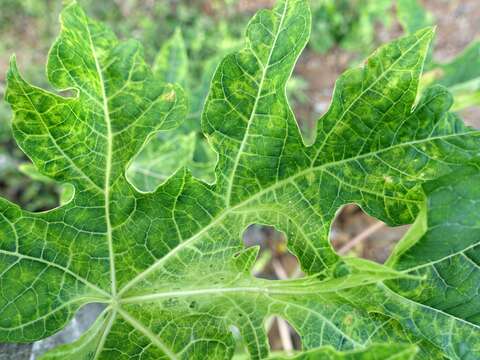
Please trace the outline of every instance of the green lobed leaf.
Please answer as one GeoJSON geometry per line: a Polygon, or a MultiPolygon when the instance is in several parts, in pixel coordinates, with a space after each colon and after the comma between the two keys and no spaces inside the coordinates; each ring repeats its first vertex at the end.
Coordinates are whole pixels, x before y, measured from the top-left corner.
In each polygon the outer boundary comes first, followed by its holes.
{"type": "Polygon", "coordinates": [[[416,344],[419,359],[467,358],[464,354],[478,355],[478,327],[385,284],[386,280],[421,281],[410,274],[358,259],[340,259],[328,242],[329,228],[340,206],[354,201],[376,217],[392,225],[413,222],[424,202],[422,183],[478,162],[480,134],[464,126],[456,116],[447,112],[453,100],[444,87],[430,87],[414,108],[419,80],[433,31],[428,28],[383,46],[368,59],[363,67],[346,72],[337,82],[332,104],[326,115],[319,120],[317,138],[312,146],[305,146],[285,94],[285,85],[310,34],[310,13],[307,0],[280,0],[272,11],[260,11],[249,23],[245,48],[226,57],[216,71],[203,113],[202,128],[219,157],[214,185],[205,184],[183,168],[150,193],[139,192],[124,176],[127,167],[150,137],[177,124],[186,114],[185,98],[178,87],[161,83],[144,64],[139,46],[133,41],[121,43],[103,26],[88,19],[75,3],[62,12],[62,33],[50,52],[48,71],[50,82],[60,89],[75,89],[77,97],[61,97],[30,85],[21,78],[13,62],[8,75],[7,99],[14,111],[14,132],[18,143],[44,176],[76,186],[72,201],[47,213],[29,213],[2,199],[0,203],[0,341],[29,342],[59,331],[83,303],[102,302],[108,306],[95,325],[74,344],[64,346],[46,356],[51,359],[109,359],[113,358],[176,359],[231,358],[236,346],[231,327],[237,328],[249,356],[254,359],[270,356],[263,322],[273,314],[285,318],[300,334],[304,351],[328,345],[336,351],[361,350],[376,343],[416,344]],[[242,247],[241,234],[252,223],[272,224],[287,234],[291,251],[298,257],[306,277],[298,280],[272,281],[255,278],[251,271],[258,249],[242,247]]]}
{"type": "Polygon", "coordinates": [[[341,353],[336,351],[332,348],[321,348],[306,352],[293,357],[271,357],[272,360],[290,359],[299,360],[313,360],[317,359],[328,360],[414,360],[417,353],[417,349],[415,346],[411,346],[395,344],[374,344],[366,349],[354,351],[344,352],[341,353]]]}
{"type": "MultiPolygon", "coordinates": [[[[480,280],[480,230],[478,218],[480,199],[479,181],[480,175],[477,167],[446,176],[425,185],[425,189],[428,199],[415,225],[390,258],[389,262],[393,267],[426,278],[420,281],[411,279],[391,282],[390,286],[398,293],[422,304],[429,309],[433,308],[450,315],[452,319],[460,320],[472,329],[459,343],[452,358],[475,359],[480,353],[480,344],[477,339],[480,328],[480,297],[478,291],[480,280]],[[476,344],[472,349],[465,346],[470,341],[476,344]]],[[[448,332],[441,336],[452,336],[448,332]]]]}

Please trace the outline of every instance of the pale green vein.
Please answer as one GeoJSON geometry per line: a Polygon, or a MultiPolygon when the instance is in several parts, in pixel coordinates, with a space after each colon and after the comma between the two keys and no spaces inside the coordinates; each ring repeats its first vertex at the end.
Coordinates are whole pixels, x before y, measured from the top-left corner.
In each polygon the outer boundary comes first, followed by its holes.
{"type": "Polygon", "coordinates": [[[118,307],[118,313],[136,330],[148,338],[154,344],[160,349],[161,349],[168,358],[172,360],[177,360],[178,358],[174,352],[170,349],[160,340],[156,334],[155,334],[141,323],[131,316],[125,311],[118,307]]]}
{"type": "Polygon", "coordinates": [[[98,360],[104,348],[105,343],[107,338],[110,333],[110,331],[117,317],[117,310],[113,309],[110,314],[104,331],[101,336],[101,338],[94,355],[93,360],[98,360]]]}
{"type": "MultiPolygon", "coordinates": [[[[239,163],[245,146],[248,138],[251,125],[256,115],[258,105],[261,98],[261,94],[263,90],[264,82],[266,78],[269,68],[269,64],[277,43],[279,35],[283,30],[283,25],[287,11],[288,7],[288,1],[290,0],[285,0],[283,12],[272,44],[270,48],[269,55],[266,64],[262,64],[259,59],[257,59],[258,65],[262,67],[262,72],[255,100],[250,117],[248,120],[247,127],[243,138],[237,153],[231,173],[228,185],[226,197],[226,202],[227,206],[230,206],[231,196],[234,180],[239,163]]],[[[250,51],[255,54],[254,50],[250,47],[250,51]]]]}
{"type": "Polygon", "coordinates": [[[73,272],[69,269],[55,263],[37,257],[33,257],[26,255],[21,254],[17,252],[13,252],[2,250],[0,248],[0,254],[4,254],[8,256],[18,257],[18,258],[32,261],[42,263],[48,266],[54,267],[69,275],[73,277],[87,286],[104,296],[97,300],[97,301],[103,298],[110,298],[111,295],[94,284],[90,282],[84,278],[73,272]]]}
{"type": "Polygon", "coordinates": [[[103,76],[90,31],[88,23],[86,20],[85,26],[87,30],[89,41],[99,80],[102,93],[104,118],[107,130],[106,141],[107,139],[107,146],[105,178],[104,191],[103,189],[104,197],[106,231],[109,253],[112,296],[115,297],[117,292],[116,285],[115,252],[113,248],[112,229],[110,216],[110,179],[112,168],[112,133],[110,116],[104,80],[103,76]]]}

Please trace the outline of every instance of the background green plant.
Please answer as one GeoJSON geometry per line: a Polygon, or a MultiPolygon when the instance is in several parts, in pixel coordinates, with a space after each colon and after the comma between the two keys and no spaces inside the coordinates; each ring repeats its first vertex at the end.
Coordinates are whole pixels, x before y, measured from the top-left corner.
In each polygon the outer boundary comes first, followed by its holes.
{"type": "Polygon", "coordinates": [[[375,47],[375,29],[378,24],[389,27],[393,20],[393,15],[390,9],[392,5],[392,0],[324,0],[312,2],[313,28],[310,46],[316,51],[323,53],[338,45],[348,50],[359,51],[363,53],[368,53],[371,49],[375,47]]]}

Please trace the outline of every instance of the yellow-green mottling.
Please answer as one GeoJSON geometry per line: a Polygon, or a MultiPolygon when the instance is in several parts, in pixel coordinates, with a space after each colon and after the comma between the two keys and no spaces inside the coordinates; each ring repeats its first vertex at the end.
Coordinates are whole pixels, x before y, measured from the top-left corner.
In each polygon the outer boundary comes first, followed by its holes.
{"type": "MultiPolygon", "coordinates": [[[[45,359],[229,359],[234,355],[235,339],[230,329],[236,327],[250,359],[269,357],[265,320],[274,314],[285,318],[301,335],[305,359],[324,353],[330,359],[380,359],[411,359],[479,359],[479,319],[460,309],[445,307],[444,299],[453,304],[456,293],[428,273],[428,279],[412,278],[411,266],[422,266],[454,251],[445,237],[442,249],[429,250],[421,239],[411,237],[402,242],[393,268],[358,259],[339,259],[328,241],[329,227],[340,206],[354,202],[374,216],[392,225],[413,222],[424,203],[423,183],[478,161],[480,136],[447,111],[452,101],[447,91],[439,86],[428,89],[416,105],[417,86],[433,31],[427,28],[379,48],[362,67],[347,72],[338,80],[331,108],[319,121],[316,141],[309,147],[305,146],[285,95],[285,85],[310,33],[310,13],[307,0],[280,0],[272,11],[260,11],[249,23],[245,48],[223,59],[213,79],[202,120],[203,131],[218,155],[215,184],[203,183],[183,167],[150,192],[140,192],[126,179],[125,171],[149,138],[180,123],[187,113],[186,98],[178,86],[164,84],[144,63],[141,47],[134,41],[119,42],[107,28],[87,18],[77,4],[68,5],[62,13],[62,30],[49,55],[48,76],[52,85],[59,90],[72,89],[75,95],[68,98],[34,87],[22,79],[12,59],[6,98],[15,113],[13,124],[16,141],[43,175],[74,186],[75,194],[69,202],[49,212],[29,213],[4,199],[0,200],[0,341],[31,342],[62,330],[80,306],[92,302],[106,303],[106,309],[93,326],[76,342],[49,352],[45,359]],[[258,249],[243,249],[241,234],[250,223],[272,224],[287,234],[291,251],[297,255],[307,276],[299,280],[271,281],[254,278],[251,271],[258,249]],[[398,349],[399,356],[391,355],[388,350],[398,349]]],[[[478,303],[478,284],[461,292],[471,297],[471,304],[478,303]]],[[[473,186],[471,196],[478,200],[478,190],[473,186]]]]}

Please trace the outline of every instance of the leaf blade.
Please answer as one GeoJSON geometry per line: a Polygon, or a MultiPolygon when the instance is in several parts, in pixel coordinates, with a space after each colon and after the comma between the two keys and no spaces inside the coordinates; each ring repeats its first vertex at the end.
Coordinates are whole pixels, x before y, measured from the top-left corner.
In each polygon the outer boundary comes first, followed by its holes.
{"type": "MultiPolygon", "coordinates": [[[[251,358],[268,358],[268,343],[263,324],[266,317],[276,315],[287,319],[302,337],[305,350],[329,345],[340,351],[359,350],[379,341],[418,345],[420,358],[455,357],[460,339],[467,351],[477,352],[475,339],[464,335],[477,333],[476,328],[383,285],[385,281],[420,281],[407,273],[354,259],[340,259],[328,242],[329,230],[337,209],[348,202],[357,202],[369,212],[395,225],[413,220],[423,200],[422,183],[478,161],[479,133],[464,126],[457,116],[447,113],[452,101],[443,87],[432,87],[414,107],[419,79],[433,30],[426,29],[388,44],[375,53],[364,67],[347,73],[338,82],[332,107],[322,120],[315,145],[305,147],[285,95],[285,84],[304,45],[308,41],[310,18],[307,0],[280,0],[273,11],[260,11],[247,28],[247,48],[226,57],[215,77],[203,120],[203,127],[220,158],[215,185],[196,180],[186,169],[181,169],[150,193],[139,192],[126,180],[125,169],[148,139],[161,129],[169,129],[185,115],[184,94],[175,86],[159,84],[141,59],[141,50],[135,42],[117,43],[103,27],[87,19],[78,6],[67,7],[64,15],[71,20],[49,67],[60,67],[52,76],[59,87],[71,86],[85,66],[86,74],[75,98],[63,98],[33,87],[27,88],[40,97],[39,106],[48,107],[52,98],[69,112],[36,111],[35,124],[24,109],[25,95],[19,97],[16,87],[28,87],[12,69],[12,83],[7,98],[16,112],[17,140],[42,173],[53,178],[74,183],[76,192],[72,201],[53,211],[39,214],[26,213],[2,199],[0,248],[28,256],[38,262],[48,259],[55,269],[45,267],[54,286],[47,290],[34,282],[26,285],[36,275],[34,269],[8,272],[18,256],[0,258],[1,281],[14,284],[0,302],[3,320],[0,338],[11,340],[31,339],[22,332],[8,333],[33,321],[35,339],[58,331],[84,301],[106,301],[108,321],[95,327],[75,345],[94,349],[96,358],[109,358],[116,355],[152,358],[198,358],[207,353],[214,358],[232,358],[235,346],[231,326],[237,327],[251,358]],[[240,234],[252,223],[273,224],[288,236],[290,250],[297,255],[307,277],[293,281],[270,282],[253,277],[251,271],[258,250],[243,248],[240,234]],[[82,154],[72,158],[101,190],[97,190],[67,165],[64,155],[56,156],[33,149],[28,132],[45,137],[51,129],[55,139],[62,139],[62,151],[82,154]],[[98,32],[90,41],[96,45],[96,56],[86,54],[87,65],[65,67],[57,60],[76,53],[70,48],[81,49],[88,26],[98,32]],[[77,135],[69,138],[64,127],[39,127],[39,115],[53,123],[66,114],[80,115],[80,121],[72,123],[77,135]],[[82,152],[92,128],[98,132],[98,154],[82,152]],[[14,309],[38,293],[44,295],[38,307],[26,307],[24,312],[14,309]],[[431,338],[438,334],[432,323],[442,331],[451,326],[450,337],[431,338]],[[237,115],[227,103],[234,98],[234,109],[245,112],[243,124],[237,115]],[[59,311],[71,301],[73,305],[60,315],[50,316],[49,310],[59,311]],[[102,293],[95,292],[70,273],[95,285],[102,293]],[[32,288],[32,296],[23,296],[22,291],[32,288]],[[414,312],[419,316],[412,322],[408,317],[414,312]],[[77,114],[66,108],[76,106],[77,114]]],[[[75,56],[71,65],[83,58],[75,56]]]]}

